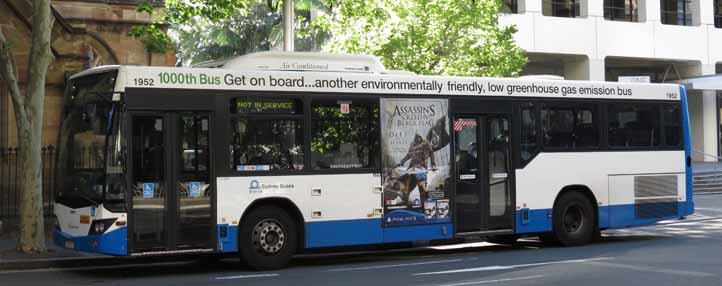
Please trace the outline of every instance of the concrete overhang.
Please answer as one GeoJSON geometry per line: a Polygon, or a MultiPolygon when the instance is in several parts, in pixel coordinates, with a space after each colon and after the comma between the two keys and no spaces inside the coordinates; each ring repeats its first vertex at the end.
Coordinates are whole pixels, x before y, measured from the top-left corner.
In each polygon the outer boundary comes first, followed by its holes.
{"type": "Polygon", "coordinates": [[[676,81],[674,82],[684,85],[687,90],[703,90],[722,91],[722,74],[715,74],[717,75],[712,75],[696,77],[689,78],[676,81]]]}

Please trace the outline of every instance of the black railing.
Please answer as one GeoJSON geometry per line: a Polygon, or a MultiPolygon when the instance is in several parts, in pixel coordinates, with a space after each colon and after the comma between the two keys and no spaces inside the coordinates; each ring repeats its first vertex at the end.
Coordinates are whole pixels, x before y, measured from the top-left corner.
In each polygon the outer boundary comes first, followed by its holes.
{"type": "Polygon", "coordinates": [[[661,20],[663,24],[675,25],[688,26],[693,26],[692,16],[693,16],[691,12],[684,13],[680,11],[674,10],[670,11],[666,10],[661,10],[661,20]]]}
{"type": "Polygon", "coordinates": [[[638,13],[637,9],[630,9],[623,7],[618,7],[608,6],[604,8],[604,18],[608,20],[617,21],[638,22],[638,13]]]}
{"type": "MultiPolygon", "coordinates": [[[[17,219],[19,215],[19,207],[22,184],[21,171],[22,163],[19,159],[19,148],[12,148],[0,147],[0,220],[11,219],[17,219]]],[[[54,146],[47,146],[42,148],[42,169],[43,191],[43,207],[44,215],[48,216],[52,215],[52,203],[54,198],[55,176],[55,170],[54,166],[56,161],[57,151],[54,146]]]]}

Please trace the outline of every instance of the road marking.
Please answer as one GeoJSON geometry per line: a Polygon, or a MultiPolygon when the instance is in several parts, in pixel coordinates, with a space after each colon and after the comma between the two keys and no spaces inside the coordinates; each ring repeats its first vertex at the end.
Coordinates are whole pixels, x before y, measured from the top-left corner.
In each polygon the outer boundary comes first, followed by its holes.
{"type": "Polygon", "coordinates": [[[673,269],[668,269],[658,268],[643,266],[638,266],[623,264],[588,261],[583,263],[592,265],[609,267],[614,268],[620,268],[641,271],[670,274],[687,276],[706,277],[712,276],[716,276],[716,274],[708,273],[705,272],[689,271],[673,269]]]}
{"type": "Polygon", "coordinates": [[[274,273],[272,274],[265,274],[245,275],[233,276],[221,277],[217,277],[214,279],[219,280],[237,279],[252,278],[273,277],[277,277],[281,275],[279,274],[274,273]]]}
{"type": "Polygon", "coordinates": [[[610,257],[601,257],[597,258],[582,259],[570,260],[554,261],[546,262],[524,264],[499,266],[499,265],[494,266],[490,266],[471,268],[466,268],[434,272],[429,272],[419,273],[413,274],[413,276],[426,275],[451,274],[457,273],[474,272],[486,271],[503,270],[514,269],[524,267],[540,266],[545,265],[557,264],[572,263],[585,262],[606,260],[610,260],[615,259],[610,257]]]}
{"type": "Polygon", "coordinates": [[[518,277],[513,278],[509,278],[492,280],[488,280],[469,282],[458,283],[448,284],[442,284],[438,286],[458,286],[467,285],[482,284],[500,282],[510,281],[521,280],[529,279],[540,278],[544,277],[544,275],[536,275],[532,276],[518,277]]]}
{"type": "Polygon", "coordinates": [[[365,270],[372,269],[389,268],[396,267],[413,266],[420,265],[435,264],[444,263],[459,262],[464,260],[462,259],[450,259],[452,260],[431,261],[427,262],[407,263],[403,264],[383,265],[376,266],[360,267],[347,268],[333,269],[327,271],[330,272],[351,271],[358,270],[365,270]]]}

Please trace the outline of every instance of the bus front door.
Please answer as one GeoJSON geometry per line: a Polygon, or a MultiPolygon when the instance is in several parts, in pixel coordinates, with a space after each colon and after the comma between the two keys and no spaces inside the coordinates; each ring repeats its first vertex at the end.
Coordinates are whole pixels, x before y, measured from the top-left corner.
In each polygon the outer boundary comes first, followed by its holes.
{"type": "Polygon", "coordinates": [[[455,228],[457,234],[484,232],[507,232],[512,230],[513,222],[510,186],[511,173],[510,166],[510,150],[511,146],[510,137],[510,123],[507,115],[487,114],[489,115],[459,115],[455,117],[453,127],[454,131],[455,173],[455,228]]]}
{"type": "Polygon", "coordinates": [[[210,117],[208,113],[190,112],[155,113],[136,113],[131,116],[132,139],[131,143],[132,189],[129,242],[133,253],[195,249],[211,250],[214,246],[211,239],[213,234],[211,169],[210,158],[210,117]]]}

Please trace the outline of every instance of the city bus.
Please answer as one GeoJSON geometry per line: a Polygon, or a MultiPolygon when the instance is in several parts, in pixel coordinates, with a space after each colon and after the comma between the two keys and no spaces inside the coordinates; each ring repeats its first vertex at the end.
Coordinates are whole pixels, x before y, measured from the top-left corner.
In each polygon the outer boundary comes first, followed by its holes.
{"type": "Polygon", "coordinates": [[[419,75],[386,69],[376,57],[359,55],[263,52],[190,68],[126,66],[101,66],[81,72],[69,78],[58,142],[54,242],[68,249],[122,256],[210,253],[235,254],[253,268],[261,270],[282,268],[298,251],[425,241],[451,241],[476,236],[495,243],[514,243],[519,237],[536,236],[568,247],[589,243],[604,230],[653,224],[662,220],[681,219],[693,213],[690,130],[685,89],[680,85],[556,80],[532,78],[492,78],[419,75]]]}

